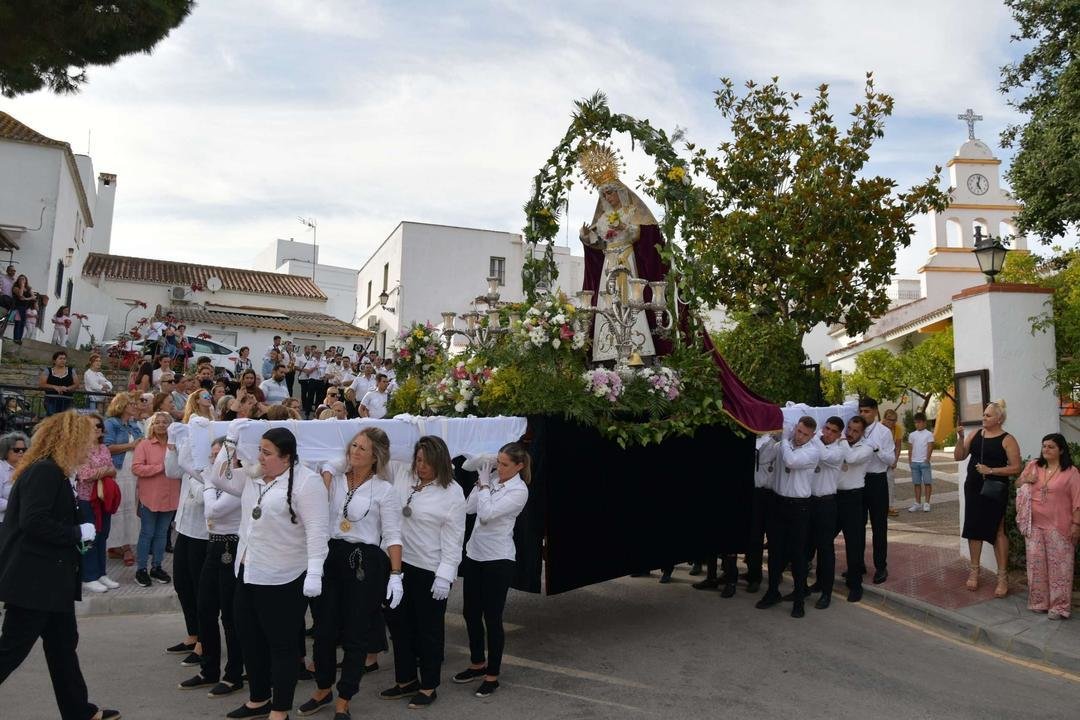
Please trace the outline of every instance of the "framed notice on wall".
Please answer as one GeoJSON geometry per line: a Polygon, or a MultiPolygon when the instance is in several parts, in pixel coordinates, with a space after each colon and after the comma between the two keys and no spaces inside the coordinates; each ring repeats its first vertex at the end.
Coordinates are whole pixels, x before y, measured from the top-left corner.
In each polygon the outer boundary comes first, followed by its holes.
{"type": "Polygon", "coordinates": [[[989,374],[987,369],[954,374],[959,424],[963,426],[981,425],[983,411],[989,400],[989,374]]]}

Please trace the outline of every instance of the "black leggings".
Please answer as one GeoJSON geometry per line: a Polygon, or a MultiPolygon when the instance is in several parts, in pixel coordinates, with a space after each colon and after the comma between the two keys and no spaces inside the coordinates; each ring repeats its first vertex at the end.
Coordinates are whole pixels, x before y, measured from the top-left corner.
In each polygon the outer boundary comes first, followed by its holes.
{"type": "Polygon", "coordinates": [[[289,712],[292,708],[298,676],[297,635],[302,632],[307,602],[302,592],[305,574],[284,585],[255,585],[244,583],[244,567],[241,566],[237,579],[234,610],[248,672],[250,700],[258,704],[271,699],[271,710],[289,712]]]}
{"type": "Polygon", "coordinates": [[[174,548],[173,584],[182,609],[187,635],[198,637],[199,622],[198,617],[198,591],[203,567],[207,552],[208,541],[189,537],[178,533],[174,548]]]}
{"type": "Polygon", "coordinates": [[[389,558],[378,546],[352,543],[334,539],[329,541],[329,553],[324,565],[323,585],[322,592],[315,604],[315,632],[313,653],[317,686],[321,689],[329,689],[333,684],[336,673],[336,648],[340,640],[344,652],[340,678],[337,684],[337,692],[342,699],[350,700],[358,690],[364,667],[372,625],[381,614],[381,606],[385,595],[389,570],[389,558]],[[349,554],[358,549],[362,553],[364,580],[357,579],[355,570],[348,565],[349,554]]]}
{"type": "Polygon", "coordinates": [[[234,619],[234,600],[236,579],[231,558],[237,548],[236,538],[227,541],[215,539],[209,543],[198,587],[199,640],[202,644],[201,674],[207,679],[215,681],[221,679],[221,636],[218,625],[219,614],[224,634],[227,656],[223,679],[234,685],[242,682],[243,668],[243,657],[234,619]],[[230,556],[230,562],[222,562],[222,556],[227,548],[230,556]]]}
{"type": "Polygon", "coordinates": [[[466,557],[462,565],[464,614],[470,644],[471,662],[475,664],[485,663],[485,628],[486,632],[486,666],[488,675],[496,676],[500,675],[501,663],[505,642],[505,635],[502,620],[508,591],[514,576],[515,562],[511,560],[476,561],[466,557]]]}
{"type": "Polygon", "coordinates": [[[436,601],[432,596],[432,588],[435,578],[434,572],[403,563],[403,598],[398,608],[386,611],[386,619],[390,630],[394,651],[395,681],[402,686],[416,680],[418,667],[421,690],[433,690],[440,684],[445,640],[445,620],[446,600],[436,601]]]}

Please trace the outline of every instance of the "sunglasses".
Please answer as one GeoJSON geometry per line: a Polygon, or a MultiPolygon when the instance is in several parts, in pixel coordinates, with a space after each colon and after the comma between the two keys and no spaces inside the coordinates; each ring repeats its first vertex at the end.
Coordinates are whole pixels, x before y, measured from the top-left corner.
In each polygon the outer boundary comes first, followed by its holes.
{"type": "Polygon", "coordinates": [[[12,451],[18,453],[23,453],[28,449],[25,447],[14,447],[13,446],[12,451]]]}

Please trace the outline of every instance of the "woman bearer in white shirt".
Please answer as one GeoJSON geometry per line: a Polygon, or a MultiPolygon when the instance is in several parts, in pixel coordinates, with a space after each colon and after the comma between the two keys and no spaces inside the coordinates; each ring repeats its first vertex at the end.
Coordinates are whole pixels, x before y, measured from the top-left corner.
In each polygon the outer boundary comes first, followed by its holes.
{"type": "Polygon", "coordinates": [[[480,678],[484,679],[475,693],[476,697],[487,698],[497,690],[505,639],[502,617],[508,591],[514,576],[516,555],[513,533],[516,519],[528,501],[530,476],[530,457],[524,445],[514,442],[505,445],[499,450],[493,474],[490,465],[481,468],[476,487],[468,494],[466,514],[476,514],[477,520],[467,545],[462,566],[464,607],[463,611],[469,638],[471,661],[470,667],[452,677],[455,683],[467,683],[480,678]],[[485,628],[487,637],[485,658],[485,628]]]}
{"type": "Polygon", "coordinates": [[[384,596],[392,610],[401,602],[403,591],[402,576],[401,505],[390,481],[390,443],[385,431],[369,426],[353,437],[346,449],[346,470],[321,473],[329,494],[330,538],[323,574],[323,591],[315,605],[316,618],[313,656],[317,689],[297,711],[302,715],[311,714],[334,701],[332,689],[336,673],[336,649],[339,642],[344,650],[334,720],[349,720],[349,703],[357,692],[364,670],[371,628],[379,622],[384,596]]]}
{"type": "Polygon", "coordinates": [[[400,501],[402,517],[401,527],[404,598],[400,605],[386,614],[394,650],[396,684],[380,693],[383,699],[410,698],[409,707],[414,709],[428,706],[436,700],[436,689],[440,682],[444,645],[444,622],[447,598],[460,561],[465,527],[465,501],[461,486],[455,481],[448,448],[442,438],[423,435],[415,445],[411,468],[395,463],[394,486],[400,501]]]}
{"type": "Polygon", "coordinates": [[[321,594],[323,565],[328,552],[328,495],[320,476],[299,463],[295,436],[286,428],[272,428],[261,436],[257,466],[251,466],[256,478],[239,468],[234,448],[243,420],[231,424],[218,473],[211,478],[224,492],[241,497],[241,518],[235,564],[237,578],[234,611],[249,680],[250,701],[226,715],[230,718],[268,717],[272,720],[285,720],[292,707],[298,672],[298,635],[302,632],[307,598],[321,594]]]}

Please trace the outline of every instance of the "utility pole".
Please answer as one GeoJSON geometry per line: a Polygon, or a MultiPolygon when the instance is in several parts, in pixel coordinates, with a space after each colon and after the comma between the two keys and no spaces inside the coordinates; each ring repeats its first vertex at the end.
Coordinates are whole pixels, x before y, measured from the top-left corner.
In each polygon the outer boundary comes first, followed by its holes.
{"type": "Polygon", "coordinates": [[[317,261],[317,223],[315,218],[306,218],[298,215],[298,220],[307,227],[313,231],[313,247],[312,270],[312,279],[315,283],[315,277],[317,261]]]}

